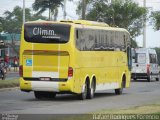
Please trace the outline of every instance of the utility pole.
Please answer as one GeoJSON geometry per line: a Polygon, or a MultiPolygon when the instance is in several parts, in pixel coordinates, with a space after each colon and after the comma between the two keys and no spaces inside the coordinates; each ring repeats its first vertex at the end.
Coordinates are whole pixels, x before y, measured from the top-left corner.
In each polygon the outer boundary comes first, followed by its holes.
{"type": "MultiPolygon", "coordinates": [[[[144,14],[143,20],[144,18],[143,23],[143,47],[146,48],[146,16],[144,14]]],[[[146,0],[142,1],[144,2],[143,5],[145,9],[146,7],[146,0]]]]}
{"type": "Polygon", "coordinates": [[[23,25],[25,22],[25,0],[23,0],[23,25]]]}
{"type": "Polygon", "coordinates": [[[86,0],[82,0],[82,20],[83,20],[87,19],[85,18],[86,6],[86,0]]]}
{"type": "Polygon", "coordinates": [[[64,8],[63,19],[66,20],[66,0],[64,0],[64,8]]]}

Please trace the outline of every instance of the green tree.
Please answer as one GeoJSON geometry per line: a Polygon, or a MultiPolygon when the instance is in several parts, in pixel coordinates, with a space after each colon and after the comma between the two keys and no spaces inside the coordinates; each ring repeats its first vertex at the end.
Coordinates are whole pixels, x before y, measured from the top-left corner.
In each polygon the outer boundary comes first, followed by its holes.
{"type": "Polygon", "coordinates": [[[138,36],[142,33],[143,23],[143,16],[146,16],[148,11],[147,10],[146,8],[140,7],[139,6],[139,5],[133,2],[131,1],[133,0],[116,0],[109,4],[108,1],[109,0],[96,0],[98,1],[91,0],[94,2],[90,3],[90,5],[91,7],[87,14],[86,18],[89,20],[97,21],[101,21],[106,23],[110,25],[110,26],[117,27],[117,26],[120,27],[125,28],[130,32],[131,36],[132,40],[133,39],[137,36],[138,36]]]}
{"type": "Polygon", "coordinates": [[[153,21],[153,25],[155,30],[160,30],[160,11],[155,11],[157,12],[152,12],[151,17],[153,21]]]}
{"type": "MultiPolygon", "coordinates": [[[[23,9],[21,7],[17,6],[12,10],[14,11],[5,11],[4,13],[4,17],[0,19],[0,24],[1,22],[3,31],[8,33],[11,34],[13,33],[20,34],[22,23],[22,19],[23,9]]],[[[40,15],[31,14],[31,10],[28,8],[26,8],[25,11],[25,15],[26,21],[32,21],[36,20],[41,19],[45,20],[46,18],[44,16],[40,15]]]]}
{"type": "Polygon", "coordinates": [[[158,64],[160,65],[160,48],[157,47],[153,49],[157,50],[156,51],[158,60],[158,64]]]}
{"type": "Polygon", "coordinates": [[[137,48],[138,46],[136,41],[132,39],[131,40],[131,47],[133,48],[137,48]]]}
{"type": "Polygon", "coordinates": [[[3,29],[2,25],[3,26],[1,22],[3,19],[4,18],[0,17],[0,31],[1,33],[3,29]]]}
{"type": "MultiPolygon", "coordinates": [[[[11,44],[9,44],[17,54],[18,56],[19,52],[15,49],[15,38],[16,34],[20,34],[22,25],[22,19],[23,9],[21,7],[17,6],[12,10],[14,11],[5,11],[4,13],[4,17],[1,17],[0,19],[0,23],[2,26],[2,31],[7,32],[10,36],[12,40],[11,44]]],[[[47,19],[41,15],[33,15],[31,14],[31,10],[27,8],[25,10],[26,21],[30,21],[40,19],[47,19]]]]}
{"type": "Polygon", "coordinates": [[[86,14],[89,9],[91,6],[89,5],[93,4],[93,0],[80,0],[78,3],[77,10],[76,11],[78,15],[80,15],[81,20],[82,19],[86,19],[86,14]]]}
{"type": "Polygon", "coordinates": [[[33,10],[38,11],[37,14],[37,15],[42,13],[48,9],[49,9],[49,20],[51,20],[51,17],[54,13],[54,20],[56,20],[58,12],[58,10],[59,6],[63,6],[63,3],[61,3],[65,0],[35,0],[35,1],[32,6],[33,8],[33,10]]]}

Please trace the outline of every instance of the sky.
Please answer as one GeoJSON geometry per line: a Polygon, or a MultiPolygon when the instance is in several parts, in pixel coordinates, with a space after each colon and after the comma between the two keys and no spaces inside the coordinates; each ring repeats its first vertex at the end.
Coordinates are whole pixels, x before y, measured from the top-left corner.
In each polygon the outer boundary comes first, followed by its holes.
{"type": "MultiPolygon", "coordinates": [[[[147,23],[146,36],[146,47],[152,48],[155,47],[160,47],[160,30],[158,31],[153,30],[153,26],[150,25],[150,23],[147,23]]],[[[160,0],[146,0],[146,5],[148,9],[149,7],[149,10],[158,11],[160,11],[160,0]]],[[[136,43],[137,41],[138,45],[142,47],[143,45],[143,35],[140,36],[136,38],[136,43]]],[[[134,0],[138,3],[139,3],[140,6],[143,6],[143,1],[145,0],[134,0]]]]}
{"type": "MultiPolygon", "coordinates": [[[[154,31],[152,26],[148,23],[147,24],[146,46],[151,48],[156,47],[160,47],[160,31],[154,31]]],[[[15,6],[17,5],[22,7],[23,5],[23,0],[0,0],[0,16],[3,16],[4,11],[8,10],[11,11],[12,11],[15,6]]],[[[78,19],[78,15],[76,15],[76,9],[78,1],[79,0],[73,0],[73,2],[70,2],[67,0],[67,6],[66,4],[67,14],[67,19],[74,20],[78,19]]],[[[146,4],[149,9],[155,11],[160,10],[160,0],[146,0],[147,3],[146,4]]],[[[33,0],[25,0],[25,6],[28,8],[32,8],[32,3],[35,1],[33,0]]],[[[142,35],[136,38],[136,42],[137,42],[139,46],[142,46],[143,42],[143,37],[142,35]]],[[[63,19],[63,15],[62,8],[59,9],[58,20],[59,20],[63,19]]],[[[143,6],[143,0],[134,0],[141,6],[143,6]]],[[[48,11],[47,11],[42,15],[48,16],[48,11]]]]}

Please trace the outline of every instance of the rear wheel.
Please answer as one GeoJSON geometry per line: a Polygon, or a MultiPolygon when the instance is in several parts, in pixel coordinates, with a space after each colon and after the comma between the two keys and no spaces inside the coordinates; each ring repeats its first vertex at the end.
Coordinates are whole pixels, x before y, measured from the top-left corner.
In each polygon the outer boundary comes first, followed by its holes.
{"type": "Polygon", "coordinates": [[[117,95],[121,95],[123,92],[123,87],[122,87],[118,89],[115,89],[115,94],[117,95]]]}
{"type": "Polygon", "coordinates": [[[46,92],[38,91],[34,91],[35,98],[38,99],[47,99],[45,98],[50,99],[51,99],[55,98],[56,94],[57,93],[51,92],[46,92]]]}
{"type": "Polygon", "coordinates": [[[93,80],[91,85],[92,86],[88,88],[88,91],[87,98],[90,99],[94,98],[95,90],[95,81],[93,80]]]}
{"type": "Polygon", "coordinates": [[[115,94],[117,95],[121,95],[123,93],[123,89],[125,86],[125,77],[123,77],[123,79],[121,83],[121,88],[115,89],[115,94]]]}
{"type": "Polygon", "coordinates": [[[79,95],[79,99],[81,100],[85,100],[87,97],[87,81],[86,81],[82,89],[82,93],[80,94],[79,95]]]}

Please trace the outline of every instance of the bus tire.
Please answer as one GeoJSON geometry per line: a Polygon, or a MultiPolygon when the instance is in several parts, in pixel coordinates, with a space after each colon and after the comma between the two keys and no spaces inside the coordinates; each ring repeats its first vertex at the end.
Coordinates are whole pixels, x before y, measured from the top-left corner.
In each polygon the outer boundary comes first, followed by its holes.
{"type": "Polygon", "coordinates": [[[95,91],[95,87],[96,85],[94,80],[92,80],[91,87],[89,87],[88,91],[87,98],[90,99],[94,98],[95,91]]]}
{"type": "Polygon", "coordinates": [[[46,92],[38,91],[34,91],[35,98],[38,99],[51,99],[55,98],[56,94],[57,93],[51,92],[46,92]]]}
{"type": "Polygon", "coordinates": [[[122,81],[121,84],[121,88],[115,89],[115,94],[117,95],[121,95],[123,92],[123,88],[125,88],[125,76],[124,76],[122,81]]]}
{"type": "Polygon", "coordinates": [[[85,100],[87,97],[87,90],[88,92],[87,87],[87,81],[86,81],[83,87],[84,87],[82,91],[83,92],[78,95],[78,96],[80,100],[85,100]]]}
{"type": "Polygon", "coordinates": [[[34,91],[34,95],[36,99],[42,99],[43,97],[42,93],[38,91],[34,91]]]}
{"type": "Polygon", "coordinates": [[[115,89],[115,94],[117,95],[121,95],[123,92],[123,88],[121,87],[122,88],[115,89]]]}

